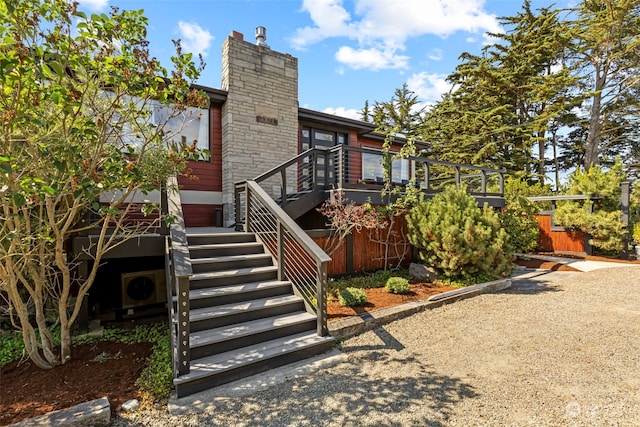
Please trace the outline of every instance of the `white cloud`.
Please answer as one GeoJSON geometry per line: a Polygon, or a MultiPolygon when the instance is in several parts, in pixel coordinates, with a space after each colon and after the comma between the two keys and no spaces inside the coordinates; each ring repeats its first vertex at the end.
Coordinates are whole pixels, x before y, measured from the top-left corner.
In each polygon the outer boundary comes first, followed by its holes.
{"type": "Polygon", "coordinates": [[[108,0],[80,0],[79,2],[81,7],[85,7],[91,10],[96,11],[100,11],[105,10],[108,5],[108,0]]]}
{"type": "Polygon", "coordinates": [[[394,50],[380,50],[375,48],[363,49],[353,49],[347,46],[343,46],[337,51],[335,56],[337,61],[353,69],[370,69],[376,71],[382,69],[392,69],[407,68],[409,57],[396,54],[394,50]]]}
{"type": "Polygon", "coordinates": [[[330,107],[323,109],[324,114],[325,113],[353,119],[360,120],[362,119],[361,111],[356,109],[348,109],[344,107],[338,107],[336,108],[330,107]]]}
{"type": "Polygon", "coordinates": [[[178,26],[183,49],[188,52],[191,52],[197,54],[201,54],[204,58],[209,53],[206,51],[210,48],[211,42],[214,38],[209,31],[204,29],[195,23],[188,23],[183,21],[179,21],[178,26]]]}
{"type": "Polygon", "coordinates": [[[488,13],[483,8],[485,0],[412,0],[392,1],[370,0],[355,0],[352,13],[345,8],[343,0],[303,0],[302,11],[309,13],[314,25],[298,29],[290,40],[294,48],[303,49],[322,40],[336,37],[347,38],[354,41],[357,46],[342,46],[336,58],[351,67],[380,69],[381,68],[401,68],[405,67],[388,67],[399,59],[408,62],[408,58],[397,54],[405,49],[405,44],[408,39],[429,34],[444,37],[459,31],[475,34],[481,34],[485,32],[502,32],[496,16],[488,13]],[[370,61],[359,66],[352,60],[357,52],[370,61]],[[381,54],[376,62],[371,60],[374,50],[381,54]]]}
{"type": "Polygon", "coordinates": [[[441,61],[443,58],[443,50],[438,48],[433,48],[430,53],[427,55],[430,60],[437,61],[441,61]]]}
{"type": "Polygon", "coordinates": [[[452,86],[446,80],[446,75],[432,74],[426,72],[422,72],[411,76],[408,78],[407,83],[408,88],[428,104],[435,103],[441,99],[442,95],[450,91],[452,86]]]}

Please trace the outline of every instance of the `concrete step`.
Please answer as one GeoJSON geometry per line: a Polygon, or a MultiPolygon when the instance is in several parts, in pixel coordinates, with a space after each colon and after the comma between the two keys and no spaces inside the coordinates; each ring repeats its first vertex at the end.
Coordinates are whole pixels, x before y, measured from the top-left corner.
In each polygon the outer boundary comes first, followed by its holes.
{"type": "Polygon", "coordinates": [[[229,256],[247,254],[251,254],[264,253],[264,246],[258,242],[254,241],[252,242],[229,243],[217,244],[210,244],[190,245],[189,248],[190,256],[192,260],[202,258],[210,258],[220,256],[229,256]]]}
{"type": "Polygon", "coordinates": [[[216,233],[208,233],[192,232],[187,234],[187,240],[189,245],[217,244],[240,243],[255,242],[256,240],[254,233],[238,232],[216,233]]]}
{"type": "Polygon", "coordinates": [[[316,317],[306,312],[296,312],[224,326],[217,328],[190,333],[189,343],[191,354],[191,360],[197,359],[275,339],[303,332],[316,331],[316,317]]]}
{"type": "Polygon", "coordinates": [[[212,257],[208,258],[199,258],[191,260],[192,268],[194,273],[202,273],[218,271],[231,270],[256,267],[273,266],[273,260],[271,255],[262,253],[260,254],[248,254],[212,257]]]}
{"type": "MultiPolygon", "coordinates": [[[[219,305],[222,305],[281,295],[287,295],[292,293],[292,286],[290,282],[284,281],[270,280],[272,281],[262,281],[207,288],[193,289],[189,291],[190,306],[191,310],[219,305]]],[[[174,304],[177,299],[174,296],[174,304]]]]}
{"type": "Polygon", "coordinates": [[[232,303],[213,307],[207,307],[191,310],[189,315],[191,332],[195,332],[253,320],[295,312],[299,312],[305,310],[303,299],[295,295],[285,295],[232,303]]]}
{"type": "Polygon", "coordinates": [[[190,373],[174,379],[177,396],[182,397],[242,378],[313,356],[327,352],[331,350],[333,341],[331,337],[320,337],[313,332],[307,333],[305,332],[275,339],[238,349],[191,361],[190,373]]]}
{"type": "Polygon", "coordinates": [[[242,268],[229,270],[209,272],[195,273],[190,277],[190,285],[191,289],[198,289],[212,287],[253,282],[275,280],[277,277],[277,267],[273,266],[264,266],[260,267],[242,268]]]}

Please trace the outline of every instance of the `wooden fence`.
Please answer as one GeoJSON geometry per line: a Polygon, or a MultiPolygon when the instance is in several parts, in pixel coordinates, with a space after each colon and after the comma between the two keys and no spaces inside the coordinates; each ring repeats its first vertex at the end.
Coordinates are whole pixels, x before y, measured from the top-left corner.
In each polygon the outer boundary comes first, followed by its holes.
{"type": "Polygon", "coordinates": [[[536,216],[540,230],[540,234],[538,240],[538,250],[548,252],[562,252],[584,254],[588,252],[585,233],[581,231],[565,229],[561,227],[554,227],[552,221],[552,217],[551,213],[541,213],[536,216]]]}
{"type": "Polygon", "coordinates": [[[407,238],[407,228],[404,218],[396,217],[391,227],[383,229],[354,231],[341,241],[328,230],[313,230],[307,232],[317,244],[331,255],[332,260],[329,264],[327,274],[332,275],[339,275],[385,268],[385,259],[389,267],[408,264],[412,261],[413,253],[412,248],[407,238]]]}

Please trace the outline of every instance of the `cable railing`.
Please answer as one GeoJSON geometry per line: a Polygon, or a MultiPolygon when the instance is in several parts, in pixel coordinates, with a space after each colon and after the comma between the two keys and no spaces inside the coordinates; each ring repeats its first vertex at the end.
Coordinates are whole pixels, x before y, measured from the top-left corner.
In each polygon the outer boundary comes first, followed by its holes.
{"type": "MultiPolygon", "coordinates": [[[[317,333],[321,336],[327,335],[327,317],[326,313],[327,289],[327,265],[331,259],[291,218],[255,180],[251,180],[236,184],[236,210],[240,210],[240,205],[244,211],[244,230],[256,234],[257,238],[261,241],[276,261],[279,280],[287,280],[292,283],[295,293],[303,298],[308,312],[314,313],[317,318],[317,333]]],[[[236,211],[237,217],[242,215],[236,211]]]]}

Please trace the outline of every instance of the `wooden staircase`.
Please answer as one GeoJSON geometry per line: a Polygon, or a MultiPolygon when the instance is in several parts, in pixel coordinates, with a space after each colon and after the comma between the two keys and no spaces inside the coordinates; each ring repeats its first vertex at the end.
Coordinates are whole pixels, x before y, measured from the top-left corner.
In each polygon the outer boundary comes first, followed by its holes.
{"type": "MultiPolygon", "coordinates": [[[[332,337],[318,335],[316,314],[307,313],[303,299],[294,293],[292,282],[278,279],[278,270],[271,255],[267,253],[262,243],[258,242],[254,233],[228,231],[212,233],[186,233],[193,274],[189,280],[189,372],[175,377],[174,382],[177,396],[181,397],[328,351],[332,345],[332,337]]],[[[174,298],[174,308],[177,313],[177,298],[174,298]]]]}

